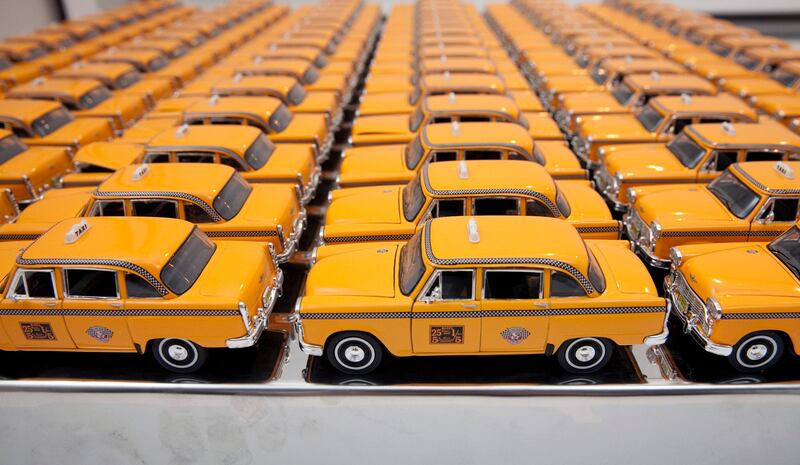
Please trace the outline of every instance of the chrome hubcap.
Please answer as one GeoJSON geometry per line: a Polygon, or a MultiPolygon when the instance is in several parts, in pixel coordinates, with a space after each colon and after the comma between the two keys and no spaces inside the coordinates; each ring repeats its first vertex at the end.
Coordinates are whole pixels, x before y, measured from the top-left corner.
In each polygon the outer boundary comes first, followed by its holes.
{"type": "Polygon", "coordinates": [[[596,351],[593,347],[589,346],[583,346],[578,348],[575,353],[575,357],[578,361],[583,362],[587,362],[593,359],[596,355],[596,351]]]}
{"type": "Polygon", "coordinates": [[[748,348],[746,354],[748,359],[756,361],[764,358],[768,353],[768,347],[764,344],[755,344],[748,348]]]}
{"type": "Polygon", "coordinates": [[[170,345],[167,350],[169,356],[174,360],[179,361],[183,361],[187,359],[189,355],[188,350],[184,347],[180,345],[170,345]]]}
{"type": "Polygon", "coordinates": [[[365,359],[366,355],[365,351],[361,347],[355,346],[350,346],[345,349],[344,354],[345,358],[349,361],[355,363],[361,362],[365,359]]]}

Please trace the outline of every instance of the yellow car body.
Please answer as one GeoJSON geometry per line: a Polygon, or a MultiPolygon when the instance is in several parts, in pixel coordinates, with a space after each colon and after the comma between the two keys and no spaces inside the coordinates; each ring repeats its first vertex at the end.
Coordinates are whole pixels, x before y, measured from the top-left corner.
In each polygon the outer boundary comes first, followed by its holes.
{"type": "Polygon", "coordinates": [[[296,249],[306,221],[305,212],[293,184],[249,184],[232,168],[222,165],[182,164],[178,165],[160,164],[145,165],[132,164],[118,170],[95,188],[60,189],[25,209],[14,224],[0,227],[0,240],[36,239],[56,223],[67,218],[111,216],[175,218],[191,222],[212,239],[261,242],[272,244],[278,264],[286,261],[296,249]]]}
{"type": "Polygon", "coordinates": [[[93,79],[100,82],[120,95],[137,95],[145,97],[149,111],[155,106],[155,102],[172,94],[174,90],[171,80],[154,78],[147,78],[130,64],[122,63],[80,63],[79,65],[62,69],[51,75],[51,79],[93,79]]]}
{"type": "MultiPolygon", "coordinates": [[[[38,200],[44,191],[52,187],[60,187],[63,176],[73,170],[73,163],[68,149],[61,147],[28,147],[10,131],[0,129],[0,189],[8,190],[19,203],[28,203],[38,200]]],[[[4,212],[8,209],[2,208],[4,212]]]]}
{"type": "Polygon", "coordinates": [[[192,371],[202,366],[204,348],[222,347],[235,348],[253,346],[264,330],[281,285],[282,275],[270,258],[265,246],[243,242],[212,242],[191,223],[161,218],[93,218],[79,222],[74,218],[58,223],[32,243],[10,242],[2,244],[0,256],[8,268],[5,274],[8,283],[0,300],[1,322],[4,330],[0,336],[0,349],[5,350],[92,352],[154,352],[172,356],[164,366],[174,371],[192,371]]]}
{"type": "Polygon", "coordinates": [[[633,189],[633,198],[629,197],[629,205],[625,220],[629,238],[636,244],[637,249],[651,265],[666,268],[670,265],[669,253],[670,247],[709,242],[770,242],[798,220],[798,204],[800,200],[800,182],[793,178],[795,170],[800,170],[800,162],[751,162],[733,165],[708,185],[677,185],[644,186],[633,189]]]}
{"type": "Polygon", "coordinates": [[[796,91],[800,91],[800,60],[790,61],[782,63],[780,66],[776,68],[770,73],[772,78],[787,87],[796,91]]]}
{"type": "Polygon", "coordinates": [[[407,242],[328,245],[319,247],[302,296],[295,307],[297,332],[302,350],[313,355],[327,355],[337,369],[352,373],[369,372],[379,365],[383,348],[393,356],[438,355],[558,354],[563,367],[569,371],[584,372],[599,370],[607,359],[607,350],[614,345],[655,344],[666,340],[666,308],[645,268],[623,241],[585,241],[572,226],[558,219],[529,217],[453,217],[430,220],[407,242]],[[595,339],[597,351],[583,363],[569,363],[571,351],[584,344],[587,338],[595,339]],[[520,287],[499,285],[501,281],[519,283],[520,287]],[[530,241],[530,237],[542,237],[546,240],[530,241]]]}
{"type": "Polygon", "coordinates": [[[800,132],[800,94],[765,94],[752,97],[750,101],[752,105],[796,132],[800,132]]]}
{"type": "Polygon", "coordinates": [[[783,62],[795,60],[800,60],[800,51],[794,49],[786,46],[774,46],[749,48],[736,53],[733,59],[736,63],[752,71],[769,73],[783,62]]]}
{"type": "Polygon", "coordinates": [[[800,136],[774,121],[765,120],[758,123],[733,125],[728,123],[716,124],[696,124],[688,126],[667,144],[631,144],[617,149],[612,146],[595,173],[594,179],[600,191],[617,210],[626,211],[630,189],[653,184],[684,184],[707,183],[716,178],[731,165],[738,162],[800,160],[800,136]]]}
{"type": "Polygon", "coordinates": [[[722,79],[719,83],[723,90],[740,97],[746,99],[766,94],[781,94],[792,95],[797,94],[797,90],[791,89],[776,81],[766,76],[755,76],[757,77],[734,78],[722,79]]]}
{"type": "Polygon", "coordinates": [[[116,140],[111,142],[94,142],[87,145],[78,150],[73,159],[75,166],[73,172],[67,174],[62,178],[61,187],[69,188],[73,187],[94,186],[98,185],[104,181],[116,171],[134,163],[142,157],[144,146],[140,144],[122,142],[116,140]]]}

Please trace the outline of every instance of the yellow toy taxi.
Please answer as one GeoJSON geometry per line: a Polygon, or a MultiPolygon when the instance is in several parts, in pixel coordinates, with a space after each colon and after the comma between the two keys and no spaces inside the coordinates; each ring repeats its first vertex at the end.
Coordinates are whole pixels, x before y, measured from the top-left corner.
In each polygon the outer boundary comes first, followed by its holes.
{"type": "Polygon", "coordinates": [[[412,141],[404,145],[391,145],[351,148],[344,154],[337,183],[340,187],[350,187],[392,184],[407,184],[423,166],[429,163],[443,161],[492,159],[533,161],[542,164],[554,178],[559,179],[563,168],[567,177],[575,178],[574,155],[554,152],[545,160],[537,159],[534,153],[534,142],[527,130],[518,124],[510,123],[499,123],[467,122],[463,123],[441,123],[424,126],[412,141]]]}
{"type": "Polygon", "coordinates": [[[771,72],[774,68],[779,67],[782,62],[794,60],[800,60],[800,51],[794,49],[789,47],[772,46],[768,47],[759,47],[746,49],[739,52],[734,55],[734,61],[738,64],[750,70],[754,71],[771,72]]]}
{"type": "Polygon", "coordinates": [[[745,77],[729,78],[720,80],[719,84],[722,90],[746,99],[766,94],[779,94],[792,95],[798,92],[785,86],[781,83],[766,76],[756,76],[754,77],[745,77]]]}
{"type": "Polygon", "coordinates": [[[93,142],[79,149],[73,158],[74,166],[73,171],[63,176],[61,183],[61,187],[97,186],[109,177],[116,171],[134,163],[143,156],[144,148],[143,144],[133,144],[116,140],[111,142],[93,142]]]}
{"type": "Polygon", "coordinates": [[[207,358],[209,348],[240,348],[254,345],[266,327],[268,317],[281,290],[282,272],[274,264],[264,245],[232,241],[213,242],[189,222],[164,218],[96,218],[80,219],[73,218],[58,223],[33,242],[8,242],[0,245],[0,255],[8,268],[0,309],[3,331],[0,337],[0,350],[152,353],[159,364],[169,371],[185,373],[199,369],[207,358]]]}
{"type": "Polygon", "coordinates": [[[157,105],[155,112],[168,116],[180,114],[184,122],[191,125],[212,125],[216,124],[253,126],[260,129],[269,139],[282,145],[293,144],[312,145],[315,151],[317,159],[321,162],[327,158],[333,143],[333,134],[329,132],[328,122],[324,114],[295,114],[277,98],[269,97],[223,97],[213,96],[209,98],[191,97],[182,97],[163,100],[157,105]]]}
{"type": "Polygon", "coordinates": [[[308,275],[304,293],[295,304],[295,325],[301,349],[309,355],[325,356],[336,369],[348,373],[367,373],[377,368],[384,356],[443,355],[556,354],[560,365],[569,372],[582,373],[597,371],[606,364],[615,345],[658,344],[665,342],[667,309],[644,267],[623,241],[584,241],[572,225],[552,217],[444,217],[429,221],[407,242],[326,245],[317,249],[316,262],[308,275]]]}
{"type": "Polygon", "coordinates": [[[774,121],[765,120],[758,123],[734,125],[730,123],[714,124],[696,124],[688,126],[668,144],[630,144],[622,148],[609,147],[610,152],[604,156],[594,178],[599,190],[618,211],[626,211],[630,189],[646,185],[707,183],[716,178],[731,165],[738,162],[800,160],[800,136],[774,121]]]}
{"type": "Polygon", "coordinates": [[[146,99],[149,110],[154,107],[156,101],[167,97],[175,90],[172,86],[172,82],[166,79],[150,78],[144,79],[142,74],[132,65],[124,63],[87,63],[79,62],[75,65],[56,71],[50,78],[55,79],[81,80],[93,79],[122,95],[137,95],[142,96],[146,99]]]}
{"type": "Polygon", "coordinates": [[[613,219],[601,196],[585,181],[555,181],[541,165],[524,161],[474,160],[441,162],[424,166],[418,175],[405,186],[377,186],[340,189],[332,191],[325,221],[320,237],[323,243],[342,243],[409,239],[428,219],[449,216],[513,215],[554,217],[568,220],[586,239],[619,239],[620,223],[613,219]]]}
{"type": "Polygon", "coordinates": [[[72,154],[82,146],[92,142],[110,140],[114,135],[114,130],[107,118],[84,118],[76,119],[61,103],[45,100],[19,99],[2,99],[0,103],[0,127],[13,132],[17,136],[28,146],[54,146],[67,147],[72,154]]]}
{"type": "Polygon", "coordinates": [[[197,126],[184,125],[176,129],[168,129],[161,132],[147,143],[144,154],[139,162],[146,163],[211,163],[222,164],[235,168],[250,183],[295,183],[300,191],[302,203],[306,204],[312,199],[320,182],[321,170],[315,159],[312,147],[296,144],[282,144],[276,145],[266,138],[259,129],[247,126],[208,125],[197,126]]]}
{"type": "Polygon", "coordinates": [[[765,94],[751,98],[750,103],[755,107],[796,132],[800,131],[800,94],[765,94]]]}
{"type": "Polygon", "coordinates": [[[665,290],[672,304],[671,311],[705,351],[726,358],[735,369],[741,372],[757,372],[766,370],[779,361],[786,351],[797,356],[800,343],[800,335],[794,298],[800,277],[800,229],[794,224],[787,231],[770,243],[733,243],[686,245],[671,250],[672,271],[665,280],[665,290]]]}
{"type": "Polygon", "coordinates": [[[254,241],[273,244],[277,263],[285,262],[296,249],[306,221],[306,215],[293,184],[249,184],[233,168],[222,165],[184,164],[135,164],[119,169],[95,189],[78,188],[59,189],[24,210],[15,223],[0,228],[0,239],[36,238],[57,222],[72,217],[123,216],[177,218],[197,224],[199,229],[214,239],[254,241]]]}
{"type": "Polygon", "coordinates": [[[29,83],[18,86],[13,89],[7,94],[7,98],[54,100],[60,102],[72,112],[77,118],[88,117],[103,117],[109,119],[118,134],[131,125],[145,114],[148,108],[142,96],[132,95],[115,95],[107,87],[93,79],[38,79],[29,83]]]}
{"type": "MultiPolygon", "coordinates": [[[[592,144],[596,149],[597,158],[589,158],[584,161],[591,166],[596,166],[600,155],[610,153],[604,145],[613,144],[614,150],[628,143],[667,142],[690,124],[727,122],[736,123],[757,123],[759,118],[755,110],[740,99],[726,94],[711,96],[699,96],[693,97],[688,94],[678,96],[667,96],[655,97],[635,113],[615,114],[582,115],[574,119],[577,129],[576,137],[584,139],[592,138],[592,144]]],[[[580,151],[579,156],[586,153],[580,151]]]]}
{"type": "Polygon", "coordinates": [[[51,187],[60,187],[62,177],[73,169],[73,164],[68,149],[61,147],[28,147],[16,136],[10,131],[0,129],[0,189],[8,190],[18,202],[25,204],[39,199],[44,191],[51,187]]]}
{"type": "Polygon", "coordinates": [[[669,249],[674,246],[706,242],[759,242],[772,240],[797,221],[800,198],[800,181],[794,178],[796,170],[800,169],[800,162],[782,162],[754,162],[734,164],[708,185],[644,186],[630,190],[628,195],[629,207],[624,220],[628,235],[641,253],[652,266],[667,268],[670,264],[669,249]]]}

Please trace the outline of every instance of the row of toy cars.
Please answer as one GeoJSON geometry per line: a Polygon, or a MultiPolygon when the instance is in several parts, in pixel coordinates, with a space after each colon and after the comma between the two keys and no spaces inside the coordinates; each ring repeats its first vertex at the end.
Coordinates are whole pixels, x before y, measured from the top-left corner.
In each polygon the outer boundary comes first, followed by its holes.
{"type": "MultiPolygon", "coordinates": [[[[800,137],[780,123],[748,106],[740,97],[751,96],[729,86],[734,77],[708,76],[706,96],[676,88],[668,92],[678,96],[649,96],[628,106],[629,116],[608,115],[611,104],[593,111],[582,104],[595,96],[585,92],[566,92],[554,109],[563,129],[572,133],[574,150],[592,168],[595,184],[616,209],[627,212],[624,218],[627,236],[648,265],[672,269],[665,286],[676,315],[709,352],[726,356],[734,367],[743,371],[764,370],[778,361],[785,345],[797,349],[800,339],[795,300],[800,252],[796,224],[800,210],[800,183],[795,174],[800,167],[800,137]]],[[[701,56],[700,44],[737,44],[738,54],[760,49],[754,45],[772,40],[728,26],[711,27],[715,34],[700,33],[701,26],[681,26],[685,18],[656,16],[678,36],[606,5],[582,5],[579,9],[521,1],[516,6],[554,42],[590,36],[609,50],[617,48],[658,51],[659,56],[639,59],[624,55],[625,65],[642,64],[639,72],[656,78],[652,67],[659,67],[656,81],[664,81],[668,72],[673,82],[697,80],[696,67],[683,63],[667,72],[675,58],[689,52],[701,56]],[[741,41],[726,41],[722,38],[735,36],[741,41]]],[[[604,58],[589,68],[590,60],[575,60],[572,76],[586,76],[594,80],[614,80],[624,66],[616,62],[617,58],[604,58]]],[[[633,84],[635,73],[624,76],[606,92],[617,100],[639,93],[633,84]]],[[[562,43],[564,49],[533,57],[537,68],[555,55],[559,61],[581,50],[562,43]]],[[[781,53],[769,54],[771,68],[779,69],[796,53],[788,48],[781,53]]],[[[785,86],[780,94],[787,105],[796,95],[796,91],[785,86]]],[[[766,82],[770,78],[765,75],[747,78],[766,82]]],[[[712,19],[693,19],[708,26],[712,19]]]]}
{"type": "Polygon", "coordinates": [[[601,369],[611,358],[615,345],[658,344],[665,340],[667,308],[643,265],[619,237],[619,226],[598,194],[592,188],[555,126],[495,35],[473,7],[453,0],[421,0],[413,6],[395,5],[377,49],[352,133],[353,147],[344,156],[337,190],[333,191],[303,293],[295,307],[296,329],[303,352],[326,357],[335,368],[346,373],[367,373],[379,367],[383,356],[537,354],[556,355],[563,369],[581,374],[601,369]]]}
{"type": "MultiPolygon", "coordinates": [[[[294,116],[276,96],[211,97],[162,98],[152,110],[115,140],[106,141],[113,133],[81,145],[75,157],[76,169],[65,177],[68,184],[86,186],[38,191],[14,222],[0,227],[0,251],[9,270],[3,283],[4,298],[0,301],[0,349],[9,350],[105,351],[151,353],[164,368],[180,373],[200,369],[211,347],[239,348],[253,346],[267,326],[269,315],[282,289],[283,275],[278,265],[291,255],[305,226],[304,202],[311,198],[318,179],[317,150],[326,148],[311,126],[295,129],[295,139],[276,140],[294,116]],[[207,106],[207,111],[179,103],[188,98],[207,106]],[[265,122],[251,125],[247,115],[265,122]],[[233,99],[237,106],[225,106],[233,99]]],[[[168,72],[178,86],[189,85],[195,75],[227,66],[216,62],[254,43],[268,52],[281,50],[287,57],[271,57],[272,64],[295,60],[293,52],[304,53],[312,46],[329,60],[341,49],[339,62],[363,60],[379,25],[379,10],[355,1],[329,1],[288,14],[285,7],[269,7],[262,1],[241,0],[222,7],[211,16],[202,13],[185,21],[209,32],[207,39],[198,41],[180,56],[144,74],[168,72]],[[182,75],[183,65],[193,65],[194,71],[182,75]]],[[[56,102],[38,102],[52,106],[63,115],[62,127],[81,122],[56,102]]],[[[134,52],[117,49],[119,59],[142,60],[134,52]]],[[[21,153],[11,153],[0,167],[20,160],[21,153]]],[[[32,100],[0,100],[0,116],[7,105],[32,100]]],[[[313,114],[329,132],[327,116],[313,114]]],[[[18,138],[8,143],[24,151],[18,138]]],[[[348,88],[336,89],[343,96],[348,88]]]]}

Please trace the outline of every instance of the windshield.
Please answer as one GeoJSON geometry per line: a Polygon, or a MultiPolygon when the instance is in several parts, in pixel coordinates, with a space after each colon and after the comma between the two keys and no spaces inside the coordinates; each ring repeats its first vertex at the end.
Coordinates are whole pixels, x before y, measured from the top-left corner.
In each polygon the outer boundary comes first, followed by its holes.
{"type": "Polygon", "coordinates": [[[269,121],[269,128],[271,133],[277,133],[281,132],[287,128],[293,116],[291,112],[285,105],[281,104],[277,108],[273,113],[269,121]]]}
{"type": "Polygon", "coordinates": [[[768,249],[779,258],[781,262],[791,270],[797,278],[800,278],[800,229],[795,225],[768,245],[768,249]]]}
{"type": "Polygon", "coordinates": [[[534,147],[533,156],[534,160],[539,164],[543,166],[547,165],[546,164],[546,160],[543,153],[541,151],[538,147],[534,147]]]}
{"type": "Polygon", "coordinates": [[[421,141],[421,136],[417,136],[406,146],[405,157],[406,167],[411,170],[415,169],[424,155],[424,150],[421,141]]]}
{"type": "Polygon", "coordinates": [[[571,208],[566,198],[561,191],[557,187],[556,198],[556,204],[563,217],[568,218],[571,213],[571,208]]]}
{"type": "Polygon", "coordinates": [[[73,120],[73,116],[64,108],[58,108],[51,111],[41,117],[36,119],[32,124],[32,128],[35,134],[40,137],[44,137],[52,133],[73,120]]]}
{"type": "Polygon", "coordinates": [[[598,293],[603,293],[606,288],[606,283],[604,275],[595,257],[591,251],[587,247],[587,251],[589,260],[588,274],[588,278],[592,285],[598,293]]]}
{"type": "Polygon", "coordinates": [[[425,118],[425,115],[422,108],[422,105],[418,105],[416,109],[411,115],[409,119],[409,128],[410,132],[416,132],[419,128],[425,118]]]}
{"type": "Polygon", "coordinates": [[[399,284],[401,292],[405,295],[409,295],[417,285],[425,273],[425,265],[422,256],[421,241],[422,243],[422,231],[418,231],[401,249],[400,254],[399,284]]]}
{"type": "Polygon", "coordinates": [[[319,76],[319,72],[317,68],[313,66],[310,66],[303,75],[303,81],[307,84],[313,84],[318,80],[319,76]]]}
{"type": "Polygon", "coordinates": [[[15,136],[9,136],[0,140],[0,163],[4,163],[27,149],[27,147],[15,136]]]}
{"type": "Polygon", "coordinates": [[[275,149],[274,143],[266,138],[263,134],[260,134],[245,154],[245,159],[250,166],[255,170],[262,168],[267,162],[275,149]]]}
{"type": "Polygon", "coordinates": [[[734,61],[744,67],[750,70],[755,70],[758,66],[759,62],[758,58],[751,57],[747,55],[745,51],[737,53],[734,61]]]}
{"type": "Polygon", "coordinates": [[[291,89],[288,94],[287,98],[289,105],[298,105],[303,101],[307,94],[305,89],[300,83],[296,83],[291,89]]]}
{"type": "Polygon", "coordinates": [[[235,172],[214,200],[213,205],[214,209],[226,220],[230,220],[236,216],[239,212],[249,196],[252,188],[242,177],[239,173],[235,172]]]}
{"type": "Polygon", "coordinates": [[[621,82],[614,87],[611,93],[619,103],[626,106],[634,94],[634,91],[626,84],[621,82]]]}
{"type": "Polygon", "coordinates": [[[89,109],[93,108],[104,101],[108,99],[111,95],[109,90],[106,87],[102,86],[94,89],[88,92],[81,96],[78,103],[78,107],[81,109],[89,109]]]}
{"type": "Polygon", "coordinates": [[[772,78],[787,87],[794,87],[797,83],[800,78],[800,75],[795,74],[791,72],[777,68],[772,74],[772,78]]]}
{"type": "Polygon", "coordinates": [[[421,186],[421,178],[422,174],[420,173],[411,180],[404,189],[402,197],[404,217],[408,221],[413,221],[417,216],[425,203],[425,196],[421,186]]]}
{"type": "Polygon", "coordinates": [[[759,195],[754,192],[737,178],[729,171],[725,171],[716,179],[709,184],[708,188],[728,209],[732,213],[739,218],[744,218],[756,207],[760,199],[759,195]]]}
{"type": "Polygon", "coordinates": [[[161,278],[164,284],[174,293],[178,295],[182,294],[191,288],[206,266],[214,253],[216,246],[207,236],[195,227],[192,232],[167,263],[161,272],[161,278]]]}
{"type": "Polygon", "coordinates": [[[151,60],[147,63],[148,71],[152,72],[154,71],[158,71],[164,68],[168,64],[168,60],[165,56],[161,56],[151,60]]]}
{"type": "Polygon", "coordinates": [[[130,71],[118,77],[114,82],[114,89],[122,89],[127,88],[136,83],[140,81],[142,77],[138,71],[130,71]]]}
{"type": "Polygon", "coordinates": [[[689,168],[694,168],[702,159],[706,151],[703,147],[698,144],[683,131],[672,140],[666,146],[679,160],[683,165],[689,168]]]}
{"type": "Polygon", "coordinates": [[[591,74],[592,79],[598,84],[604,84],[607,80],[608,76],[604,69],[598,64],[592,69],[591,74]]]}
{"type": "Polygon", "coordinates": [[[731,47],[725,45],[716,41],[712,41],[709,45],[710,50],[721,57],[727,57],[732,51],[731,47]]]}
{"type": "Polygon", "coordinates": [[[419,98],[422,94],[422,92],[419,83],[413,90],[409,96],[409,104],[411,105],[415,105],[419,99],[419,98]]]}
{"type": "Polygon", "coordinates": [[[636,118],[642,125],[645,128],[650,132],[656,132],[664,119],[664,115],[659,112],[650,104],[641,108],[641,110],[636,114],[636,118]]]}

